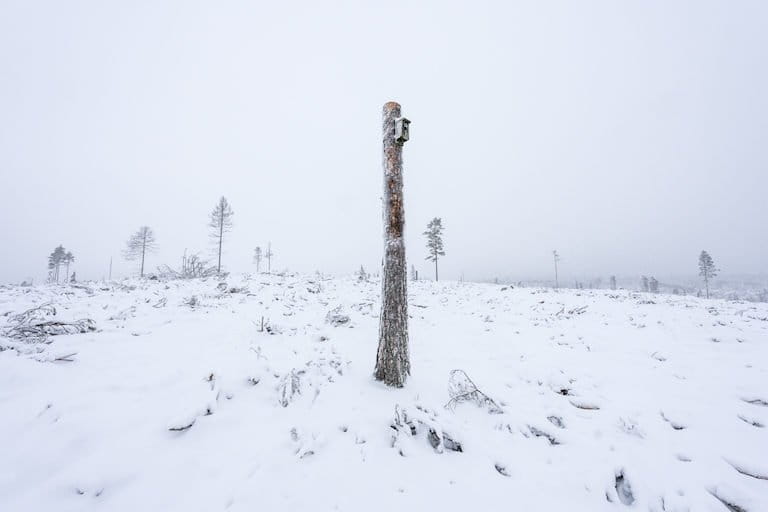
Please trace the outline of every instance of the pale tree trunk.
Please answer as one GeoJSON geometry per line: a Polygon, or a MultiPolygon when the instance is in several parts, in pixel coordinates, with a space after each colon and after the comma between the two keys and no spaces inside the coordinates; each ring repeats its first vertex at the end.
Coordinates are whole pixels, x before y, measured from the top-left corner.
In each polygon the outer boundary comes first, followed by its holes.
{"type": "Polygon", "coordinates": [[[223,213],[220,222],[219,247],[218,248],[218,258],[217,273],[220,273],[221,265],[222,244],[223,240],[223,228],[224,220],[223,213]]]}
{"type": "Polygon", "coordinates": [[[145,254],[146,250],[146,232],[143,237],[142,244],[142,255],[140,273],[140,277],[143,277],[144,273],[145,254]]]}
{"type": "Polygon", "coordinates": [[[410,373],[408,342],[407,284],[404,238],[404,213],[402,189],[402,145],[395,141],[395,121],[400,115],[400,105],[394,102],[388,102],[383,109],[383,159],[384,181],[383,212],[384,234],[384,257],[382,283],[382,302],[380,318],[379,341],[374,377],[390,386],[402,387],[410,373]]]}
{"type": "Polygon", "coordinates": [[[436,282],[439,280],[438,277],[438,258],[436,254],[435,257],[435,280],[436,282]]]}

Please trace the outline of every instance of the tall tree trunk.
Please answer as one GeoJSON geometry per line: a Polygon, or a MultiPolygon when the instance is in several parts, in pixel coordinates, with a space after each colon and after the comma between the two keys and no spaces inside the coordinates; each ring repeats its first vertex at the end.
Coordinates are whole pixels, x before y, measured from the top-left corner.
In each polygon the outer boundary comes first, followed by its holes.
{"type": "Polygon", "coordinates": [[[438,277],[438,257],[439,256],[435,255],[435,280],[436,282],[439,280],[438,277]]]}
{"type": "Polygon", "coordinates": [[[384,234],[384,258],[382,284],[382,300],[377,357],[374,375],[376,379],[394,387],[402,387],[410,373],[408,338],[407,285],[405,249],[403,236],[404,226],[404,213],[402,189],[402,145],[395,140],[395,121],[400,115],[400,105],[394,102],[388,102],[383,109],[383,160],[384,182],[383,212],[384,234]]]}

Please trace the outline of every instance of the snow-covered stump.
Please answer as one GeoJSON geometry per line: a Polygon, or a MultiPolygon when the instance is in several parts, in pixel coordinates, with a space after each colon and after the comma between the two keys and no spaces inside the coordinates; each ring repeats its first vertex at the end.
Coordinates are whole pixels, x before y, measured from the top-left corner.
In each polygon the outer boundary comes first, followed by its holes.
{"type": "Polygon", "coordinates": [[[406,133],[405,137],[396,137],[396,131],[400,114],[400,104],[388,101],[383,108],[383,160],[384,182],[383,211],[384,235],[384,258],[382,278],[382,302],[379,331],[379,341],[375,371],[375,378],[391,386],[402,387],[410,371],[408,344],[407,282],[404,237],[404,220],[402,166],[402,144],[407,138],[407,122],[400,124],[405,124],[406,133]]]}

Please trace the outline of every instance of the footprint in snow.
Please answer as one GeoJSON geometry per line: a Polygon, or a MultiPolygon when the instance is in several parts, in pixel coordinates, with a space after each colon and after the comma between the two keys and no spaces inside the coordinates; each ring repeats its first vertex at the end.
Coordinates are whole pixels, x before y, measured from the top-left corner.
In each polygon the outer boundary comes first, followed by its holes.
{"type": "Polygon", "coordinates": [[[750,425],[757,428],[763,428],[766,426],[765,425],[756,419],[752,418],[749,418],[743,415],[738,415],[738,418],[750,425]]]}
{"type": "Polygon", "coordinates": [[[633,504],[635,500],[630,483],[624,474],[623,469],[617,474],[615,476],[615,486],[616,493],[621,503],[628,506],[633,504]]]}
{"type": "Polygon", "coordinates": [[[743,401],[750,404],[764,407],[768,407],[768,401],[765,400],[761,398],[756,397],[752,397],[748,398],[743,397],[742,400],[743,401]]]}

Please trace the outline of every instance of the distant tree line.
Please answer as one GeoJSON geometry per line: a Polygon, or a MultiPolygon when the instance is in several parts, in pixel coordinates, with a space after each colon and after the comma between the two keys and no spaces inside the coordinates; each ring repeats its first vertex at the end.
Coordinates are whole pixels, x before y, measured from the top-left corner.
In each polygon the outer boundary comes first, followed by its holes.
{"type": "MultiPolygon", "coordinates": [[[[699,275],[702,279],[705,289],[705,294],[706,298],[710,298],[710,284],[712,279],[718,275],[719,271],[716,267],[712,258],[707,251],[702,251],[699,256],[698,264],[699,270],[699,275]]],[[[640,290],[644,292],[653,293],[660,293],[660,282],[653,276],[648,276],[642,275],[640,281],[640,290]]],[[[554,261],[555,275],[554,288],[558,289],[558,264],[560,261],[560,254],[555,250],[552,252],[554,261]]],[[[609,279],[609,286],[611,290],[617,290],[617,280],[615,275],[611,275],[609,279]]],[[[599,288],[602,281],[599,278],[589,283],[589,288],[599,288]]],[[[574,287],[578,289],[584,288],[584,284],[577,280],[574,287]]],[[[680,287],[673,287],[672,293],[677,295],[680,291],[680,287]]]]}

